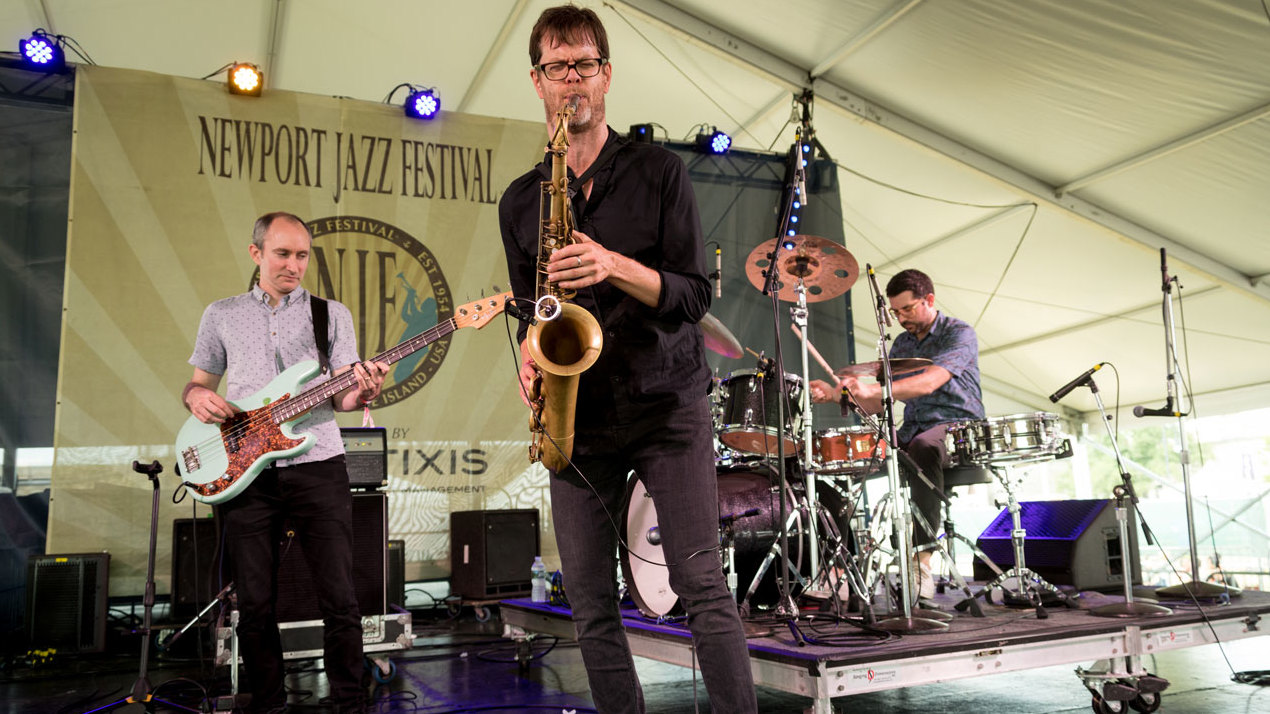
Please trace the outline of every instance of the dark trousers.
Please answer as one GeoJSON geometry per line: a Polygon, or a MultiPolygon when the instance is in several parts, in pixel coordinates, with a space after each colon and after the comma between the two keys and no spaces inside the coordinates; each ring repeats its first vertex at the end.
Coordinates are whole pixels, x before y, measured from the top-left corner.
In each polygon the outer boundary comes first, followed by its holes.
{"type": "MultiPolygon", "coordinates": [[[[918,434],[906,444],[900,446],[909,455],[936,490],[932,490],[922,479],[914,476],[908,479],[914,509],[923,515],[932,528],[942,530],[941,495],[944,490],[944,466],[947,460],[947,451],[945,440],[948,424],[940,424],[918,434]]],[[[915,523],[913,545],[919,545],[933,542],[936,536],[919,523],[915,523]]]]}
{"type": "Polygon", "coordinates": [[[252,709],[263,712],[286,704],[283,655],[277,623],[277,573],[285,519],[293,526],[314,581],[324,625],[324,662],[332,699],[341,710],[361,711],[365,703],[365,690],[362,684],[362,632],[352,573],[352,499],[343,455],[326,460],[264,470],[243,493],[219,507],[239,610],[238,637],[252,696],[252,709]]]}
{"type": "Polygon", "coordinates": [[[684,606],[712,711],[739,714],[758,711],[747,646],[737,609],[724,580],[719,555],[719,509],[709,413],[704,398],[700,403],[668,411],[636,423],[607,425],[602,431],[591,429],[580,435],[573,462],[586,481],[572,468],[551,476],[552,516],[563,566],[565,586],[596,709],[604,714],[644,712],[643,696],[620,615],[616,573],[616,530],[624,529],[625,515],[622,510],[629,472],[635,470],[654,500],[671,586],[684,606]]]}

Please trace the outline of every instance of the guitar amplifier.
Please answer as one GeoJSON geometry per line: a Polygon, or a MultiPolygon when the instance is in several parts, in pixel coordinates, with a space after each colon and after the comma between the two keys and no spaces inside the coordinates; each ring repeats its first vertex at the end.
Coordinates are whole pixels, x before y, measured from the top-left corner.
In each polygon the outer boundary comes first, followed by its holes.
{"type": "Polygon", "coordinates": [[[386,427],[341,427],[340,431],[345,451],[350,487],[356,489],[376,489],[387,484],[387,448],[386,427]]]}

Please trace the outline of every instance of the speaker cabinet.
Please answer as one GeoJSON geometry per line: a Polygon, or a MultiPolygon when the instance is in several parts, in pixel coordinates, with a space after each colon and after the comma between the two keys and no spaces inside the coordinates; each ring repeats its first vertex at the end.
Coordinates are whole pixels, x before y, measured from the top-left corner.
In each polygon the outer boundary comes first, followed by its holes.
{"type": "Polygon", "coordinates": [[[216,565],[219,540],[216,522],[210,518],[180,518],[173,521],[171,561],[171,611],[174,618],[180,620],[189,618],[196,614],[213,599],[219,590],[220,580],[216,565]]]}
{"type": "MultiPolygon", "coordinates": [[[[386,614],[387,540],[387,497],[385,493],[371,492],[352,494],[353,555],[354,585],[361,616],[386,614]]],[[[283,542],[279,544],[280,561],[277,578],[277,615],[280,622],[320,620],[322,616],[318,604],[314,581],[303,552],[300,535],[295,527],[288,525],[284,530],[283,542]]]]}
{"type": "Polygon", "coordinates": [[[29,644],[34,649],[55,649],[61,652],[104,652],[110,557],[108,553],[31,556],[28,561],[25,624],[29,644]]]}
{"type": "MultiPolygon", "coordinates": [[[[1132,584],[1141,584],[1141,577],[1136,524],[1133,509],[1128,509],[1129,544],[1127,550],[1121,542],[1114,501],[1101,499],[1020,502],[1021,524],[1026,533],[1024,544],[1024,557],[1028,568],[1055,585],[1070,585],[1079,590],[1122,590],[1124,585],[1126,551],[1133,558],[1132,584]]],[[[1011,540],[1012,520],[1008,510],[1003,510],[980,536],[976,543],[990,559],[1004,570],[1015,564],[1011,540]]],[[[996,575],[976,558],[973,575],[979,580],[991,580],[996,575]]]]}
{"type": "Polygon", "coordinates": [[[451,592],[467,599],[484,599],[519,596],[530,593],[530,569],[535,557],[540,554],[539,514],[537,509],[512,509],[451,512],[451,592]]]}
{"type": "Polygon", "coordinates": [[[390,539],[387,544],[388,566],[388,571],[386,593],[388,606],[391,612],[393,605],[405,609],[405,541],[401,539],[390,539]]]}
{"type": "Polygon", "coordinates": [[[387,485],[387,442],[386,427],[342,427],[340,430],[345,452],[347,470],[351,489],[374,489],[387,485]]]}

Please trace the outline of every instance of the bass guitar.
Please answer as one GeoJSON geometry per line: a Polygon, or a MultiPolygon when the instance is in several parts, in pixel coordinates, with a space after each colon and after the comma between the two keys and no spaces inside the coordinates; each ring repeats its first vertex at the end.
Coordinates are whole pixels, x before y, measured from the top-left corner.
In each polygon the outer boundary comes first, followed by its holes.
{"type": "MultiPolygon", "coordinates": [[[[317,361],[307,360],[289,367],[254,395],[229,403],[239,411],[221,424],[206,424],[191,416],[177,434],[176,449],[186,489],[199,502],[214,504],[229,500],[248,487],[257,475],[275,461],[304,454],[314,446],[316,439],[312,434],[296,434],[293,429],[315,407],[353,385],[357,379],[351,369],[292,396],[295,391],[320,372],[317,361]]],[[[463,327],[482,327],[503,311],[512,293],[506,292],[457,307],[454,316],[382,353],[371,360],[391,364],[402,359],[463,327]]]]}

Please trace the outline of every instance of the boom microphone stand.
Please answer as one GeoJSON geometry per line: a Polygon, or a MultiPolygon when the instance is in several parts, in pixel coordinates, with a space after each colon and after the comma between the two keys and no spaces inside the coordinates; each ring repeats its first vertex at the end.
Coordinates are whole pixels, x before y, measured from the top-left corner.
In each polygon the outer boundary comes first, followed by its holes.
{"type": "MultiPolygon", "coordinates": [[[[1113,489],[1113,494],[1116,498],[1116,516],[1123,568],[1125,602],[1106,605],[1090,610],[1091,615],[1106,617],[1166,616],[1172,614],[1172,610],[1160,605],[1143,601],[1135,601],[1133,592],[1134,550],[1131,546],[1126,500],[1135,507],[1139,501],[1132,484],[1131,476],[1125,467],[1115,434],[1112,428],[1097,386],[1090,371],[1081,384],[1088,386],[1095,399],[1096,405],[1111,442],[1122,482],[1113,489]]],[[[1148,545],[1153,544],[1150,531],[1145,522],[1141,525],[1148,545]]]]}
{"type": "Polygon", "coordinates": [[[152,613],[155,597],[155,583],[154,578],[159,500],[159,489],[158,474],[162,472],[162,466],[157,460],[148,465],[143,465],[135,460],[132,466],[133,470],[147,475],[153,486],[152,511],[150,525],[147,576],[143,604],[143,626],[138,630],[142,637],[139,671],[139,675],[127,697],[85,713],[90,714],[106,711],[131,704],[142,704],[146,712],[155,712],[155,702],[169,708],[198,713],[200,710],[184,706],[174,702],[155,697],[148,676],[148,663],[151,634],[152,613]]]}
{"type": "Polygon", "coordinates": [[[948,630],[948,623],[914,615],[913,604],[909,574],[911,567],[909,489],[901,485],[896,447],[898,440],[895,422],[892,374],[886,343],[889,337],[885,328],[888,319],[884,300],[876,285],[876,279],[871,265],[866,265],[878,332],[878,351],[881,370],[878,376],[882,389],[882,420],[885,427],[888,446],[885,461],[891,504],[900,580],[901,614],[886,617],[875,626],[890,632],[921,634],[948,630]]]}
{"type": "Polygon", "coordinates": [[[1135,416],[1170,416],[1176,419],[1178,430],[1185,502],[1191,578],[1189,582],[1157,589],[1156,594],[1163,598],[1217,598],[1223,596],[1240,596],[1240,589],[1227,585],[1198,581],[1199,565],[1188,451],[1184,418],[1188,414],[1180,411],[1180,398],[1177,392],[1176,370],[1178,365],[1176,354],[1174,326],[1172,307],[1172,285],[1177,278],[1168,275],[1166,249],[1160,248],[1163,298],[1162,305],[1165,333],[1167,403],[1163,409],[1152,409],[1134,408],[1135,416]]]}

